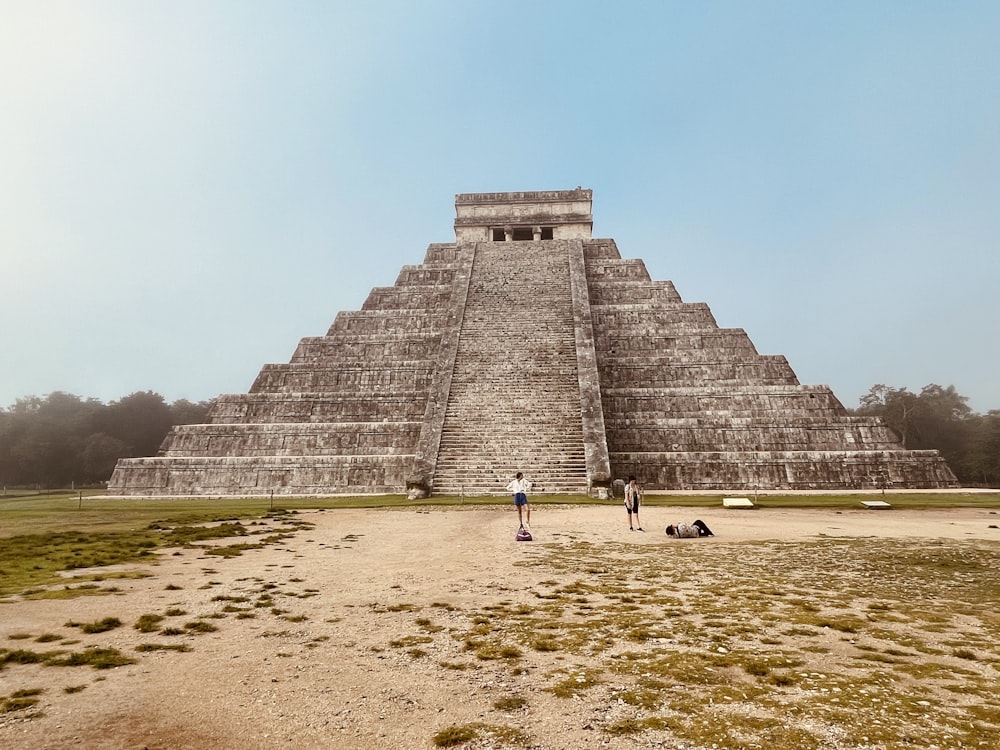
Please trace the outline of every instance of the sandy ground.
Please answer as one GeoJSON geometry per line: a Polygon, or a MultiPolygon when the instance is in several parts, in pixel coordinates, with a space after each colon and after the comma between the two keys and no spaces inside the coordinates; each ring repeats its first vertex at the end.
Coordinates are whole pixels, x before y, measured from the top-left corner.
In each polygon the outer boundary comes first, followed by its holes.
{"type": "MultiPolygon", "coordinates": [[[[512,507],[403,510],[333,510],[297,513],[293,518],[313,524],[279,542],[229,558],[207,555],[200,549],[164,550],[153,565],[126,567],[151,573],[152,577],[109,581],[119,590],[111,595],[0,603],[0,648],[44,650],[110,646],[136,658],[135,664],[106,669],[11,664],[0,672],[0,697],[22,690],[43,689],[37,706],[0,715],[0,746],[7,750],[55,748],[433,748],[435,735],[447,727],[479,723],[510,726],[531,736],[519,744],[540,748],[694,747],[672,742],[666,733],[614,736],[596,730],[610,712],[608,691],[595,691],[586,699],[558,697],[550,692],[554,672],[584,657],[531,650],[516,633],[508,637],[525,652],[520,659],[483,660],[470,656],[461,635],[475,627],[475,615],[494,606],[533,606],[561,575],[553,559],[595,549],[613,566],[631,560],[654,561],[666,571],[692,545],[731,562],[774,553],[774,547],[753,542],[808,542],[824,539],[1000,541],[998,511],[965,509],[947,511],[644,509],[645,534],[630,533],[621,507],[535,506],[532,517],[533,543],[515,543],[516,516],[512,507]],[[163,622],[178,626],[205,617],[219,629],[199,635],[142,633],[132,626],[142,614],[177,612],[163,622]],[[693,520],[696,512],[717,534],[713,538],[674,541],[663,534],[666,523],[693,520]],[[66,623],[95,621],[117,616],[124,626],[90,636],[66,623]],[[190,645],[190,653],[168,650],[137,654],[134,648],[142,643],[190,645]],[[522,695],[526,705],[512,712],[496,709],[498,697],[522,695]],[[38,643],[44,633],[59,637],[38,643]]],[[[469,748],[518,746],[489,735],[459,746],[469,748]]]]}

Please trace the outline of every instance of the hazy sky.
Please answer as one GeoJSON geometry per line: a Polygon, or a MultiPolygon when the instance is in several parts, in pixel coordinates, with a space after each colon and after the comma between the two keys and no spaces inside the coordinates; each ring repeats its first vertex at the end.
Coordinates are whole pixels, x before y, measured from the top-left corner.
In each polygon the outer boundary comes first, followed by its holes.
{"type": "Polygon", "coordinates": [[[876,382],[917,391],[927,384],[953,385],[977,412],[1000,407],[1000,1],[639,2],[422,0],[405,2],[0,0],[0,408],[24,396],[63,391],[108,402],[142,389],[195,401],[247,390],[264,363],[288,361],[300,338],[324,334],[338,311],[358,309],[373,286],[392,286],[402,265],[421,263],[429,242],[452,242],[455,193],[592,188],[595,237],[614,237],[624,258],[643,258],[653,279],[672,280],[685,301],[708,303],[721,327],[743,327],[762,354],[784,354],[803,384],[828,384],[848,408],[876,382]]]}

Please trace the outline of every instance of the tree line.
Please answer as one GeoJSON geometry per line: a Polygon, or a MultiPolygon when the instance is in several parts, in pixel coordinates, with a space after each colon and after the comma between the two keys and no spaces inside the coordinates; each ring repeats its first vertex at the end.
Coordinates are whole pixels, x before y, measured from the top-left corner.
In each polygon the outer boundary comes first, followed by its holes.
{"type": "MultiPolygon", "coordinates": [[[[118,458],[153,456],[173,425],[203,423],[213,402],[179,400],[169,404],[155,391],[137,392],[107,404],[58,391],[43,397],[29,396],[0,411],[0,485],[7,487],[36,487],[54,488],[97,486],[109,479],[118,458]]],[[[861,416],[879,416],[896,432],[907,449],[938,449],[962,485],[1000,487],[1000,409],[983,414],[974,413],[953,386],[927,385],[917,395],[906,389],[877,384],[860,401],[860,407],[849,412],[861,416]]]]}
{"type": "Polygon", "coordinates": [[[905,448],[914,450],[935,449],[939,451],[963,486],[1000,487],[1000,410],[991,410],[985,414],[974,413],[967,404],[967,398],[959,394],[953,386],[927,385],[917,395],[907,389],[876,384],[860,400],[860,406],[852,412],[857,415],[879,416],[897,433],[905,448]]]}
{"type": "Polygon", "coordinates": [[[31,396],[20,399],[8,409],[0,409],[0,484],[4,487],[31,487],[58,488],[98,486],[109,479],[119,458],[154,456],[172,425],[203,423],[213,401],[191,402],[183,399],[168,404],[161,395],[151,391],[137,392],[106,404],[96,399],[85,399],[63,392],[54,392],[44,397],[31,396]]]}

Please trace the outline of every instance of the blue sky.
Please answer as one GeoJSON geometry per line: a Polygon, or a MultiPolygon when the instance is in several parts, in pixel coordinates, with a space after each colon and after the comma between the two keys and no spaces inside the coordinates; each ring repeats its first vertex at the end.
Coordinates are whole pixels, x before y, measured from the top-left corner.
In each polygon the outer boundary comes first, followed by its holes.
{"type": "Polygon", "coordinates": [[[455,193],[592,188],[596,237],[615,237],[623,257],[643,258],[653,279],[672,279],[685,301],[708,303],[721,327],[743,327],[762,354],[784,354],[804,384],[828,384],[848,408],[876,382],[918,391],[926,384],[954,385],[976,412],[1000,407],[1000,2],[544,2],[407,2],[105,1],[0,0],[0,405],[58,390],[108,401],[152,389],[170,401],[246,391],[265,362],[287,362],[301,337],[324,334],[338,311],[358,309],[372,287],[392,285],[402,265],[421,263],[428,243],[452,241],[455,193]]]}

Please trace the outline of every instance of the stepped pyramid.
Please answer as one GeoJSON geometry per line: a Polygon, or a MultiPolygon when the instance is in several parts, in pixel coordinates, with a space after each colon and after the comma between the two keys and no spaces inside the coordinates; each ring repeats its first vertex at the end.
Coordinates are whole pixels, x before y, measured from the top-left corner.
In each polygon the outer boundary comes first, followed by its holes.
{"type": "Polygon", "coordinates": [[[706,303],[684,303],[671,282],[651,280],[642,261],[622,258],[613,239],[592,239],[591,190],[465,194],[456,196],[455,243],[429,245],[422,264],[402,267],[394,286],[373,288],[361,310],[339,313],[325,336],[302,339],[288,364],[265,364],[248,393],[220,396],[204,424],[174,427],[156,457],[120,460],[109,484],[113,495],[311,495],[407,493],[414,498],[435,494],[498,494],[517,470],[524,470],[539,492],[606,495],[613,481],[635,474],[648,490],[846,489],[879,486],[935,488],[956,486],[955,477],[936,451],[907,451],[880,419],[850,416],[827,386],[801,386],[784,356],[758,354],[744,330],[719,328],[706,303]]]}

